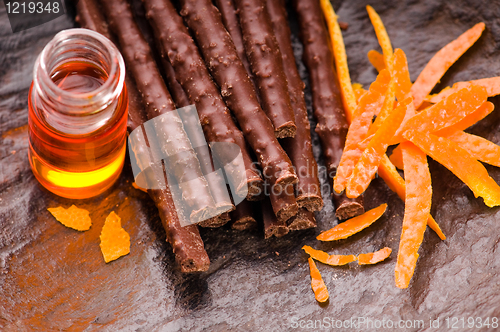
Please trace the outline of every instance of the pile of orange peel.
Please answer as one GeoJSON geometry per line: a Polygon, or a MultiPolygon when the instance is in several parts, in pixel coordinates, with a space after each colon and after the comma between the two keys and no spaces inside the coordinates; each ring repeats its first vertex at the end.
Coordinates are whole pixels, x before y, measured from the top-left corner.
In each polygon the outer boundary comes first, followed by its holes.
{"type": "MultiPolygon", "coordinates": [[[[130,236],[121,226],[121,219],[113,210],[106,219],[100,235],[100,248],[106,263],[117,259],[130,253],[130,236]]],[[[91,228],[92,222],[89,215],[89,211],[72,205],[70,208],[66,209],[61,206],[47,209],[56,219],[58,221],[65,226],[80,231],[85,231],[91,228]]]]}
{"type": "MultiPolygon", "coordinates": [[[[500,167],[500,146],[480,137],[463,131],[484,118],[493,111],[494,107],[486,98],[500,94],[500,77],[489,78],[457,83],[434,95],[430,94],[445,73],[480,37],[485,27],[484,23],[477,24],[437,52],[427,64],[413,84],[411,82],[405,53],[400,49],[394,50],[381,18],[370,5],[366,7],[383,54],[372,49],[368,54],[368,58],[379,74],[367,91],[359,84],[351,84],[345,48],[337,17],[329,0],[319,0],[324,14],[330,35],[346,116],[350,125],[343,154],[334,181],[334,189],[338,194],[344,191],[348,197],[355,198],[363,193],[377,173],[406,204],[395,271],[395,285],[400,288],[407,288],[413,275],[418,257],[418,251],[428,225],[443,241],[446,237],[430,214],[432,195],[431,178],[427,161],[427,155],[446,167],[470,188],[476,197],[482,197],[488,207],[500,206],[500,187],[490,176],[481,162],[500,167]],[[395,146],[390,158],[386,154],[388,146],[395,146]],[[404,180],[400,175],[396,167],[404,171],[404,180]]],[[[346,262],[355,257],[341,258],[307,247],[303,247],[310,256],[311,284],[318,301],[323,302],[328,299],[328,292],[314,261],[335,265],[327,262],[346,262]]],[[[377,219],[371,211],[347,221],[319,235],[317,239],[323,241],[342,239],[359,232],[377,219]]],[[[390,256],[390,248],[385,248],[377,252],[357,257],[359,264],[374,263],[390,256]]]]}

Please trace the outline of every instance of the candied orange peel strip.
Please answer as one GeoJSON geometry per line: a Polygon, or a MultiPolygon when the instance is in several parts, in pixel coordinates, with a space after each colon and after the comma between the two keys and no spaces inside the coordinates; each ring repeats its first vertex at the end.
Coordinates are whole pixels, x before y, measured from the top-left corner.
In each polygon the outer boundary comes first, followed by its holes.
{"type": "Polygon", "coordinates": [[[399,127],[404,118],[408,108],[412,102],[411,98],[407,98],[399,104],[397,108],[394,109],[377,131],[359,159],[349,180],[346,189],[346,197],[353,198],[357,197],[364,192],[377,172],[382,156],[384,156],[390,141],[399,127]]]}
{"type": "MultiPolygon", "coordinates": [[[[492,112],[495,106],[490,102],[487,101],[480,106],[477,110],[470,114],[466,116],[461,120],[453,125],[434,132],[435,135],[449,138],[455,134],[459,132],[463,133],[462,131],[473,125],[484,118],[492,112]]],[[[390,157],[390,161],[399,169],[405,169],[402,161],[402,153],[399,145],[393,151],[390,157]]],[[[480,157],[476,157],[477,159],[490,164],[497,166],[495,162],[491,163],[485,160],[494,160],[496,158],[492,155],[484,160],[480,159],[480,157]]],[[[488,146],[494,149],[493,146],[485,142],[484,147],[488,146]]],[[[465,144],[473,144],[473,143],[461,140],[465,144]]],[[[462,135],[460,135],[455,138],[462,137],[466,137],[462,135]]],[[[470,138],[473,140],[478,140],[475,138],[470,138]]],[[[464,146],[463,146],[466,150],[470,150],[464,146]]],[[[480,156],[483,154],[479,153],[478,155],[480,156]]]]}
{"type": "Polygon", "coordinates": [[[395,271],[396,286],[400,288],[407,288],[414,272],[417,260],[419,255],[418,250],[423,240],[432,201],[432,193],[431,178],[427,162],[427,158],[426,154],[413,144],[405,141],[402,145],[403,158],[405,166],[405,181],[406,187],[405,208],[402,231],[397,260],[395,271]]]}
{"type": "MultiPolygon", "coordinates": [[[[399,174],[394,166],[390,161],[386,154],[382,159],[379,168],[379,176],[385,181],[389,188],[399,196],[401,200],[405,201],[406,191],[406,186],[403,178],[399,174]]],[[[446,238],[440,227],[430,214],[429,214],[427,223],[430,228],[436,233],[441,240],[445,240],[446,238]]]]}
{"type": "Polygon", "coordinates": [[[498,167],[500,167],[500,146],[482,137],[466,133],[462,131],[460,131],[446,137],[448,139],[459,145],[462,148],[467,151],[476,159],[482,162],[498,167]]]}
{"type": "Polygon", "coordinates": [[[130,237],[128,233],[121,227],[121,219],[114,211],[109,214],[101,231],[100,238],[100,246],[104,259],[106,263],[117,259],[122,256],[127,255],[130,251],[130,237]]]}
{"type": "Polygon", "coordinates": [[[500,188],[496,182],[491,178],[483,165],[479,162],[467,151],[451,140],[431,134],[412,131],[405,134],[405,138],[412,142],[432,158],[447,168],[453,173],[471,189],[476,197],[482,197],[485,203],[488,207],[492,207],[500,205],[500,188]]]}
{"type": "Polygon", "coordinates": [[[392,249],[388,247],[384,247],[384,248],[379,250],[375,252],[363,254],[358,255],[358,264],[361,265],[369,265],[378,263],[386,259],[391,255],[392,249]]]}
{"type": "Polygon", "coordinates": [[[393,144],[400,143],[403,139],[403,134],[408,131],[428,132],[432,133],[455,124],[462,120],[475,111],[486,101],[487,97],[486,91],[484,87],[474,86],[469,86],[454,93],[440,102],[418,113],[409,119],[401,126],[391,142],[393,144]]]}
{"type": "Polygon", "coordinates": [[[436,53],[427,64],[422,71],[415,82],[412,87],[412,92],[414,99],[415,108],[418,109],[424,100],[445,73],[458,58],[466,52],[478,39],[481,35],[485,27],[485,24],[481,22],[476,25],[448,44],[436,53]]]}
{"type": "Polygon", "coordinates": [[[346,119],[349,124],[352,121],[357,104],[356,98],[352,87],[347,60],[346,52],[341,30],[338,22],[338,18],[331,4],[330,0],[320,0],[320,4],[325,17],[329,32],[337,71],[339,80],[341,93],[346,115],[346,119]]]}
{"type": "Polygon", "coordinates": [[[61,206],[54,208],[48,208],[47,210],[60,222],[65,226],[80,231],[85,231],[91,228],[92,222],[89,216],[89,211],[79,208],[72,204],[68,209],[65,209],[61,206]]]}
{"type": "Polygon", "coordinates": [[[430,96],[426,99],[432,103],[437,103],[439,102],[453,93],[470,85],[481,86],[485,88],[489,97],[496,96],[500,94],[500,77],[490,77],[492,78],[487,78],[463,82],[459,82],[455,83],[452,87],[448,87],[444,89],[438,94],[430,96]]]}
{"type": "Polygon", "coordinates": [[[317,240],[324,241],[332,241],[337,240],[344,239],[353,235],[357,233],[371,225],[383,215],[387,208],[387,204],[384,203],[377,207],[368,211],[363,214],[350,219],[338,225],[331,229],[321,233],[317,236],[317,240]]]}
{"type": "Polygon", "coordinates": [[[311,286],[314,293],[317,301],[322,303],[327,301],[329,297],[328,291],[319,271],[316,266],[313,259],[309,256],[308,261],[310,269],[311,282],[311,286]]]}
{"type": "MultiPolygon", "coordinates": [[[[391,76],[393,79],[393,83],[387,91],[386,99],[383,107],[372,126],[370,127],[369,134],[377,131],[389,115],[393,109],[395,96],[400,102],[408,98],[412,97],[410,90],[412,85],[410,79],[406,57],[405,53],[400,49],[396,49],[394,53],[393,60],[394,60],[392,68],[391,76]]],[[[409,107],[406,112],[405,117],[402,123],[406,123],[415,113],[414,107],[409,107]]]]}
{"type": "Polygon", "coordinates": [[[447,127],[439,130],[434,133],[435,135],[440,136],[448,136],[456,132],[465,130],[486,117],[488,115],[494,110],[494,105],[488,101],[484,103],[472,113],[466,116],[461,120],[453,125],[447,127]]]}
{"type": "Polygon", "coordinates": [[[314,249],[311,247],[306,245],[301,248],[310,256],[310,257],[322,263],[333,266],[340,266],[345,265],[356,260],[357,259],[355,255],[330,255],[323,251],[314,249]]]}
{"type": "Polygon", "coordinates": [[[370,19],[374,28],[377,38],[382,49],[384,58],[385,68],[388,68],[391,72],[393,63],[393,51],[390,39],[388,35],[385,27],[380,17],[375,10],[371,6],[367,5],[366,8],[370,19]]]}
{"type": "Polygon", "coordinates": [[[341,193],[345,188],[355,166],[366,147],[362,142],[366,137],[371,124],[372,124],[372,118],[384,103],[384,95],[388,87],[391,78],[387,70],[383,70],[377,77],[377,78],[370,86],[369,90],[361,99],[358,106],[353,120],[349,127],[344,148],[334,180],[334,189],[337,193],[341,193]]]}
{"type": "Polygon", "coordinates": [[[384,56],[377,51],[375,50],[370,50],[367,54],[367,55],[369,61],[375,69],[379,72],[386,68],[384,60],[384,56]]]}
{"type": "Polygon", "coordinates": [[[364,89],[362,84],[358,83],[353,83],[352,86],[352,88],[354,92],[356,98],[356,102],[359,103],[361,99],[367,91],[367,90],[364,89]]]}
{"type": "Polygon", "coordinates": [[[399,145],[393,149],[391,156],[390,154],[389,158],[390,160],[393,165],[397,168],[403,170],[404,168],[403,158],[402,155],[401,146],[399,145]]]}

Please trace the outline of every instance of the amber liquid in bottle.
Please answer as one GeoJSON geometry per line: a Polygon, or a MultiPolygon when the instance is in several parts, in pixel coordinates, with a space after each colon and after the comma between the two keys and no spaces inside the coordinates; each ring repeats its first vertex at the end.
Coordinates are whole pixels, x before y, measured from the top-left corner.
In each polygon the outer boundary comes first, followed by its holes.
{"type": "MultiPolygon", "coordinates": [[[[30,146],[29,153],[29,158],[34,175],[43,186],[57,195],[68,198],[81,199],[97,195],[108,189],[120,175],[123,166],[126,149],[126,129],[128,109],[128,100],[125,86],[116,103],[109,107],[116,107],[110,118],[106,120],[103,126],[89,132],[72,134],[54,127],[48,120],[46,115],[49,110],[37,97],[32,95],[33,83],[30,90],[29,107],[30,146]]],[[[104,71],[91,63],[74,61],[66,63],[54,70],[51,79],[60,89],[76,94],[86,94],[96,90],[104,84],[108,77],[104,71]]]]}

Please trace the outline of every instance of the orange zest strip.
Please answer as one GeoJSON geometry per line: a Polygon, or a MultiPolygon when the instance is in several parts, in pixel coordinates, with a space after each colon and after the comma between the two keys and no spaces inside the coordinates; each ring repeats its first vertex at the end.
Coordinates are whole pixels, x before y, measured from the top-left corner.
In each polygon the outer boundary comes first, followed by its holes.
{"type": "Polygon", "coordinates": [[[370,50],[367,54],[368,59],[369,61],[375,69],[379,72],[386,68],[384,60],[384,56],[375,50],[370,50]]]}
{"type": "Polygon", "coordinates": [[[348,123],[352,121],[356,107],[356,98],[351,83],[346,54],[345,47],[340,27],[337,19],[338,17],[334,11],[332,6],[330,0],[320,0],[320,4],[325,17],[328,28],[330,34],[335,61],[335,65],[337,70],[340,86],[342,98],[348,123]]]}
{"type": "Polygon", "coordinates": [[[382,216],[386,210],[387,204],[384,203],[377,207],[368,211],[363,214],[350,219],[338,225],[331,229],[321,233],[317,236],[317,240],[324,241],[332,241],[337,240],[344,239],[355,234],[368,227],[382,216]]]}
{"type": "Polygon", "coordinates": [[[314,293],[317,301],[322,303],[327,301],[329,297],[328,291],[319,271],[316,266],[316,265],[310,256],[308,259],[310,270],[311,282],[311,286],[314,293]]]}
{"type": "Polygon", "coordinates": [[[371,127],[369,129],[368,134],[372,134],[376,132],[380,128],[382,124],[392,112],[394,108],[395,98],[395,89],[394,80],[391,80],[388,88],[386,92],[382,107],[371,127]]]}
{"type": "Polygon", "coordinates": [[[382,49],[384,58],[385,65],[386,69],[387,67],[391,72],[393,63],[393,51],[390,39],[388,35],[385,27],[380,17],[376,12],[371,6],[367,5],[366,8],[370,19],[374,28],[377,38],[382,49]]]}
{"type": "MultiPolygon", "coordinates": [[[[403,178],[399,174],[394,166],[386,155],[384,155],[381,161],[378,172],[379,176],[385,181],[388,187],[400,197],[404,202],[406,193],[406,186],[403,178]]],[[[429,214],[427,223],[430,228],[436,233],[441,240],[445,240],[446,237],[433,217],[429,214]]]]}
{"type": "Polygon", "coordinates": [[[489,98],[500,94],[500,77],[493,77],[491,78],[487,78],[475,80],[464,82],[456,82],[450,89],[449,87],[442,90],[439,94],[431,96],[428,100],[432,103],[437,103],[450,95],[455,92],[470,85],[483,86],[486,90],[489,98]]]}
{"type": "Polygon", "coordinates": [[[48,208],[47,210],[60,222],[65,226],[80,231],[84,231],[88,230],[91,226],[92,222],[89,216],[89,211],[82,209],[78,208],[74,205],[70,206],[67,210],[60,206],[55,208],[48,208]]]}
{"type": "Polygon", "coordinates": [[[367,90],[364,89],[362,84],[358,83],[353,83],[352,86],[352,88],[354,92],[356,98],[356,102],[359,103],[360,101],[360,100],[365,93],[367,93],[367,90]]]}
{"type": "Polygon", "coordinates": [[[106,263],[117,259],[122,256],[127,255],[130,251],[130,237],[128,233],[121,227],[121,219],[115,212],[111,212],[106,219],[100,235],[100,245],[103,256],[106,263]]]}
{"type": "Polygon", "coordinates": [[[481,22],[476,25],[448,44],[436,53],[427,64],[420,74],[412,87],[412,92],[414,99],[415,110],[419,108],[424,99],[432,90],[444,74],[458,58],[474,44],[481,35],[485,27],[485,24],[481,22]]]}
{"type": "Polygon", "coordinates": [[[476,110],[486,101],[487,97],[486,91],[483,87],[475,86],[471,86],[462,89],[451,95],[442,101],[416,114],[403,124],[391,142],[392,145],[402,141],[402,136],[406,131],[424,132],[428,132],[432,133],[444,128],[448,127],[457,123],[476,110]]]}
{"type": "Polygon", "coordinates": [[[348,182],[346,189],[346,197],[353,198],[357,197],[365,191],[377,171],[382,156],[384,156],[390,141],[399,127],[405,116],[408,107],[410,107],[412,100],[411,98],[407,98],[398,105],[384,122],[374,136],[361,156],[348,182]]]}
{"type": "Polygon", "coordinates": [[[446,238],[446,237],[435,220],[430,214],[428,217],[427,224],[427,226],[433,230],[438,236],[441,240],[445,240],[446,238]]]}
{"type": "Polygon", "coordinates": [[[404,179],[400,175],[393,164],[391,162],[387,155],[384,155],[381,160],[378,171],[379,176],[384,180],[388,187],[400,197],[404,202],[405,196],[405,186],[404,179]]]}
{"type": "Polygon", "coordinates": [[[395,92],[397,100],[401,101],[411,96],[411,89],[412,85],[408,68],[407,59],[405,53],[400,49],[396,49],[394,53],[394,63],[393,70],[390,76],[394,77],[396,88],[395,92]]]}
{"type": "Polygon", "coordinates": [[[311,247],[306,245],[301,248],[310,256],[310,257],[322,263],[327,264],[333,266],[340,266],[345,265],[351,262],[356,261],[356,256],[352,255],[330,255],[323,251],[314,249],[311,247]]]}
{"type": "Polygon", "coordinates": [[[391,79],[388,70],[383,70],[378,76],[376,80],[372,83],[368,92],[361,99],[352,122],[349,127],[344,148],[334,180],[334,189],[337,193],[341,193],[345,188],[355,166],[366,147],[366,145],[361,144],[366,137],[371,124],[372,124],[372,119],[376,112],[384,104],[384,94],[391,79]]]}
{"type": "Polygon", "coordinates": [[[404,168],[403,158],[402,155],[401,147],[399,144],[393,151],[389,158],[392,164],[397,168],[403,170],[404,168]]]}
{"type": "Polygon", "coordinates": [[[500,167],[500,146],[484,138],[475,135],[469,134],[461,131],[446,137],[448,139],[454,142],[467,151],[476,159],[485,163],[498,167],[500,167]]]}
{"type": "Polygon", "coordinates": [[[426,154],[409,142],[402,143],[403,158],[405,166],[405,177],[406,189],[405,208],[402,231],[397,260],[395,271],[395,276],[396,286],[400,288],[407,288],[414,272],[418,256],[418,250],[423,240],[424,235],[431,206],[432,196],[431,177],[428,167],[426,154]]]}
{"type": "MultiPolygon", "coordinates": [[[[405,53],[400,49],[396,49],[394,53],[394,61],[391,76],[393,78],[394,82],[388,91],[384,105],[382,110],[371,127],[369,133],[374,133],[381,125],[393,109],[394,97],[397,97],[398,101],[402,101],[407,98],[411,97],[411,88],[412,84],[411,82],[405,53]]],[[[406,123],[408,119],[415,115],[415,111],[414,108],[408,108],[402,123],[406,123]]]]}
{"type": "Polygon", "coordinates": [[[453,173],[471,189],[476,197],[481,196],[488,207],[492,207],[500,205],[500,188],[496,182],[491,178],[483,165],[479,162],[467,151],[451,140],[431,134],[413,131],[405,133],[405,137],[416,145],[427,154],[447,168],[453,173]]]}
{"type": "Polygon", "coordinates": [[[438,131],[433,134],[439,136],[443,136],[443,137],[451,135],[456,132],[465,130],[486,117],[488,115],[494,110],[494,106],[491,102],[487,101],[480,106],[477,110],[463,118],[463,119],[453,125],[449,126],[438,131]]]}
{"type": "Polygon", "coordinates": [[[361,265],[366,265],[375,264],[380,262],[386,259],[391,255],[392,249],[388,247],[384,247],[384,248],[372,253],[370,253],[362,254],[358,255],[358,264],[361,265]]]}
{"type": "MultiPolygon", "coordinates": [[[[466,116],[460,121],[453,125],[434,132],[434,134],[438,136],[447,137],[451,139],[449,136],[462,131],[468,128],[484,118],[491,113],[494,109],[494,105],[490,102],[487,101],[480,106],[477,110],[470,114],[466,116]]],[[[390,161],[399,169],[405,169],[402,161],[402,155],[401,150],[399,145],[393,151],[390,157],[390,161]]],[[[491,164],[491,163],[481,159],[476,156],[477,159],[491,164]]],[[[493,165],[497,166],[493,162],[492,166],[493,165]]],[[[489,160],[495,160],[491,159],[492,155],[489,160]]],[[[466,150],[470,150],[467,147],[466,150]]]]}

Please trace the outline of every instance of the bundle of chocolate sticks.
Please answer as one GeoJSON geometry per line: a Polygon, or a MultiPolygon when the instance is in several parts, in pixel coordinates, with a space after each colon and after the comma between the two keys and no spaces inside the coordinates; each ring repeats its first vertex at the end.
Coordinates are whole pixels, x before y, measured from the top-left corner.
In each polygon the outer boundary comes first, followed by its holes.
{"type": "MultiPolygon", "coordinates": [[[[181,227],[170,189],[149,189],[148,194],[155,203],[178,264],[183,272],[207,271],[210,263],[197,227],[219,227],[231,221],[231,228],[241,230],[254,227],[258,220],[263,220],[265,237],[282,236],[291,231],[316,227],[314,212],[322,209],[323,203],[317,165],[312,152],[311,134],[304,95],[304,84],[299,75],[291,43],[291,32],[284,0],[216,0],[214,5],[211,0],[144,0],[140,3],[123,0],[79,0],[77,4],[77,20],[82,27],[97,31],[112,40],[122,52],[127,68],[127,85],[129,100],[129,130],[137,128],[146,121],[171,111],[171,116],[160,130],[175,135],[176,140],[161,148],[172,151],[186,151],[182,147],[198,141],[235,143],[241,151],[246,180],[236,188],[248,188],[245,200],[236,206],[201,174],[212,173],[214,168],[208,147],[192,149],[192,153],[177,159],[171,172],[180,183],[190,182],[183,190],[183,196],[190,208],[190,219],[202,222],[181,227]],[[205,137],[196,137],[187,124],[199,118],[205,137]],[[205,220],[207,209],[214,206],[230,211],[205,220]],[[194,104],[198,113],[191,117],[189,112],[177,113],[175,109],[194,104]],[[261,209],[262,216],[253,215],[261,209]]],[[[303,60],[308,70],[313,102],[313,114],[317,123],[315,130],[320,139],[330,185],[341,157],[348,128],[325,23],[319,1],[293,0],[293,8],[297,14],[304,51],[303,60]]],[[[333,194],[338,219],[346,219],[364,212],[362,197],[353,199],[333,194]]],[[[230,165],[232,161],[229,156],[222,163],[230,165]]],[[[231,177],[230,166],[225,175],[231,177]]]]}

